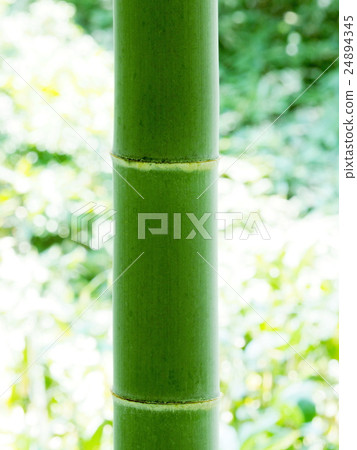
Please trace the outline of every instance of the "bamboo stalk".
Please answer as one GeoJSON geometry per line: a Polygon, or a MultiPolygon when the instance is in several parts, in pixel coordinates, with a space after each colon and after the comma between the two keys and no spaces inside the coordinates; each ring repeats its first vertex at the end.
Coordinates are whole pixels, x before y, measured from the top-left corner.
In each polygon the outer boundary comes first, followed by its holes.
{"type": "Polygon", "coordinates": [[[217,297],[216,280],[210,267],[198,256],[197,251],[215,266],[216,260],[216,235],[214,215],[216,208],[216,194],[214,186],[198,199],[196,198],[216,179],[218,103],[217,36],[217,0],[116,0],[114,9],[116,78],[114,154],[114,202],[117,213],[114,248],[114,280],[143,252],[143,256],[121,277],[114,283],[113,319],[114,323],[114,449],[167,450],[211,450],[217,449],[217,411],[219,394],[217,360],[217,297]],[[198,220],[207,215],[204,225],[207,235],[198,231],[187,213],[194,214],[198,220]],[[140,222],[141,214],[161,214],[160,218],[140,222]]]}

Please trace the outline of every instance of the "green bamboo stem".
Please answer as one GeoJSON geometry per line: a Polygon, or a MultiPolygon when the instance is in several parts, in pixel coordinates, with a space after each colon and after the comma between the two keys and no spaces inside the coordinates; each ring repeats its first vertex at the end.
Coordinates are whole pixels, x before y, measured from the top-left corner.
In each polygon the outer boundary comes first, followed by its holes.
{"type": "Polygon", "coordinates": [[[114,154],[131,159],[175,162],[209,160],[217,157],[218,66],[217,27],[217,5],[215,0],[114,0],[115,69],[116,77],[114,154]]]}
{"type": "Polygon", "coordinates": [[[167,450],[217,450],[217,412],[219,395],[217,353],[217,297],[216,280],[211,268],[197,253],[216,265],[216,233],[214,215],[216,208],[216,194],[214,186],[198,199],[199,195],[216,179],[218,95],[217,58],[217,6],[215,0],[115,0],[116,94],[115,98],[114,177],[114,203],[117,212],[114,251],[114,281],[113,317],[114,325],[114,449],[167,450]],[[167,218],[167,234],[152,234],[149,229],[158,229],[161,223],[151,218],[144,226],[145,238],[138,236],[138,216],[144,213],[164,213],[167,218]],[[208,212],[204,227],[211,239],[205,239],[193,225],[186,213],[193,213],[199,219],[208,212]]]}

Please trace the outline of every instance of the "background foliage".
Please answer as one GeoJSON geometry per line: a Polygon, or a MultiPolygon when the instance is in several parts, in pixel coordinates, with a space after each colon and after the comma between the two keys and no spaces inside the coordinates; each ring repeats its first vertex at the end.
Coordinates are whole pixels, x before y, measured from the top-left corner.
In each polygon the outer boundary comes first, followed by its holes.
{"type": "MultiPolygon", "coordinates": [[[[245,219],[237,225],[233,240],[225,240],[221,229],[220,260],[220,323],[222,399],[221,428],[221,450],[337,449],[337,361],[338,357],[336,284],[337,144],[337,62],[272,125],[268,126],[335,60],[338,50],[337,25],[338,1],[220,0],[221,154],[220,211],[242,211],[245,219]],[[256,234],[243,241],[237,239],[251,211],[258,211],[271,237],[265,240],[256,234]]],[[[111,170],[105,161],[111,149],[113,110],[113,72],[111,4],[106,0],[74,0],[68,3],[45,0],[33,1],[1,1],[0,54],[9,64],[0,59],[1,225],[1,356],[0,443],[2,449],[110,449],[112,440],[111,371],[111,290],[105,291],[111,281],[111,242],[97,251],[73,241],[70,234],[71,214],[90,201],[111,209],[111,170]]]]}

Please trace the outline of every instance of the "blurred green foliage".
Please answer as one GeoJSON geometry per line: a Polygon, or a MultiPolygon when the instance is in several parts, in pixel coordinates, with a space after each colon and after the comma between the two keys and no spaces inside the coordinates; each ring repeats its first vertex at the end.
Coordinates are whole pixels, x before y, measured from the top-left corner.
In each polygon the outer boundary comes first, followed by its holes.
{"type": "MultiPolygon", "coordinates": [[[[336,282],[337,145],[338,83],[337,62],[315,81],[337,56],[338,1],[220,0],[221,155],[220,211],[242,211],[244,218],[233,231],[239,234],[251,211],[258,211],[272,239],[252,235],[246,240],[223,240],[224,230],[220,232],[220,272],[225,280],[220,284],[220,323],[222,400],[221,423],[221,450],[290,450],[294,449],[329,450],[338,449],[336,384],[338,356],[336,282]]],[[[111,169],[106,163],[111,147],[113,111],[113,65],[110,3],[94,0],[11,2],[1,2],[0,54],[10,65],[1,60],[0,89],[1,197],[0,272],[3,279],[0,324],[2,366],[0,376],[4,393],[0,413],[0,444],[2,449],[109,449],[112,443],[110,293],[111,268],[111,241],[97,251],[71,239],[71,221],[78,209],[91,202],[111,209],[111,169]],[[18,75],[19,73],[44,99],[40,98],[18,75]]]]}
{"type": "MultiPolygon", "coordinates": [[[[244,144],[254,141],[261,131],[273,121],[294,102],[289,111],[289,116],[280,118],[281,135],[276,135],[274,144],[265,136],[249,151],[258,150],[261,156],[269,158],[276,169],[271,175],[274,181],[271,192],[289,196],[297,195],[303,184],[315,193],[307,203],[302,214],[321,206],[330,212],[336,210],[337,193],[337,117],[338,76],[335,65],[312,89],[307,91],[302,98],[295,101],[299,94],[319,77],[322,71],[330,66],[338,55],[338,2],[334,0],[305,1],[229,0],[219,0],[219,38],[222,127],[222,137],[226,137],[221,147],[221,153],[239,155],[245,150],[244,144]]],[[[90,4],[82,0],[70,0],[76,7],[75,20],[103,44],[112,47],[112,22],[111,5],[105,0],[91,0],[90,4]]]]}

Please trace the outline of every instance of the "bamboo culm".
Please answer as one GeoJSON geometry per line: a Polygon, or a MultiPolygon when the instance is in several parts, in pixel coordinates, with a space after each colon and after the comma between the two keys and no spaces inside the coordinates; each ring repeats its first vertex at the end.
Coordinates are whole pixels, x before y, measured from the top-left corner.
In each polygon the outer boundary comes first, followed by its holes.
{"type": "Polygon", "coordinates": [[[113,155],[114,201],[116,216],[114,248],[113,323],[114,369],[113,393],[114,405],[114,449],[119,450],[218,450],[217,422],[219,393],[217,335],[217,292],[215,272],[200,256],[216,266],[216,229],[214,215],[216,208],[218,93],[217,0],[115,0],[114,9],[115,65],[115,126],[113,155]],[[199,220],[206,214],[204,225],[207,234],[200,233],[189,218],[190,213],[199,220]]]}

